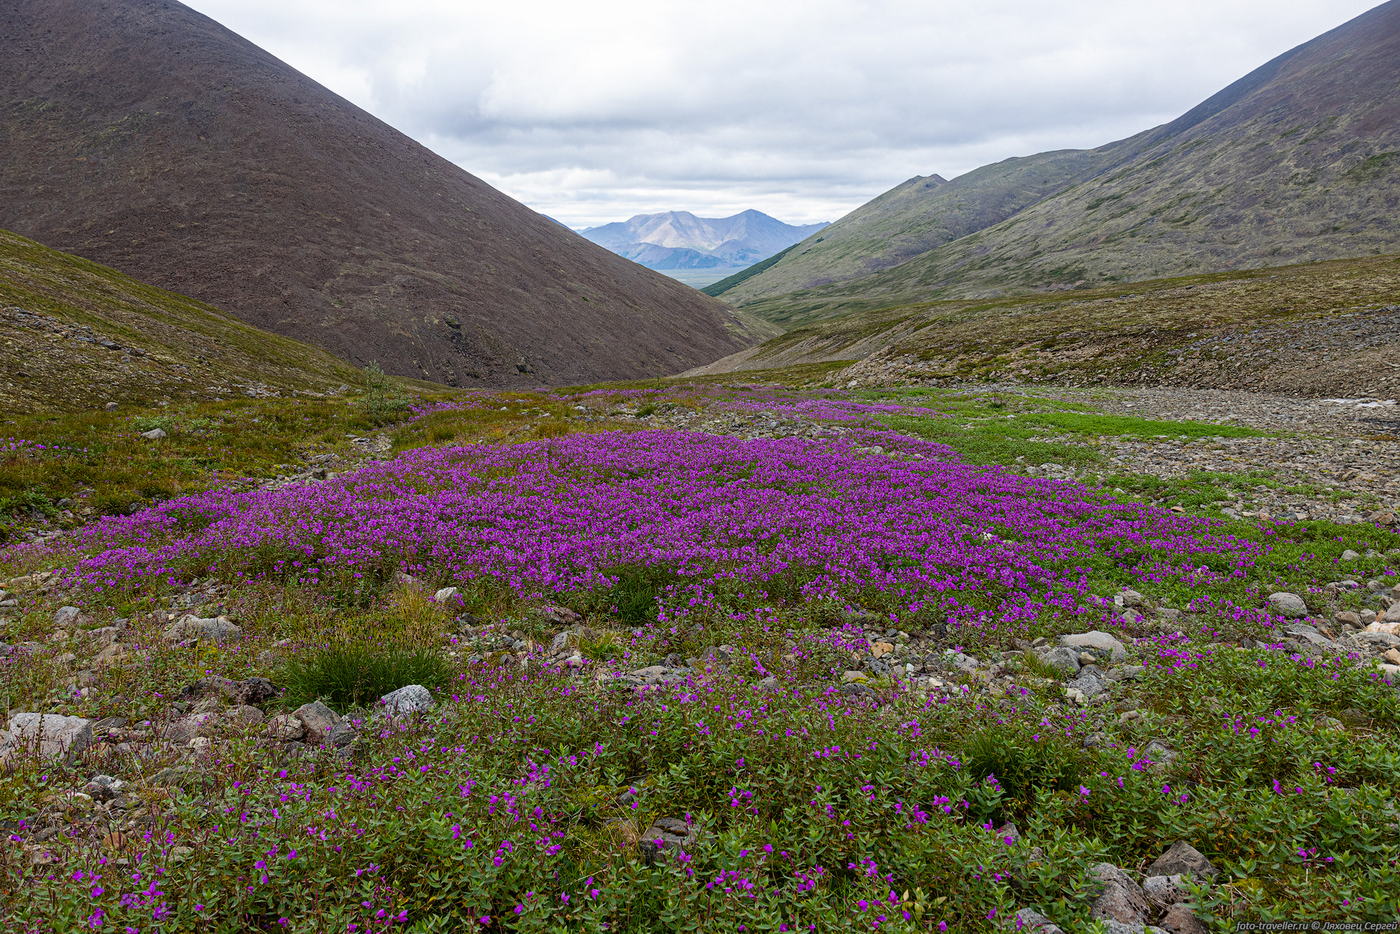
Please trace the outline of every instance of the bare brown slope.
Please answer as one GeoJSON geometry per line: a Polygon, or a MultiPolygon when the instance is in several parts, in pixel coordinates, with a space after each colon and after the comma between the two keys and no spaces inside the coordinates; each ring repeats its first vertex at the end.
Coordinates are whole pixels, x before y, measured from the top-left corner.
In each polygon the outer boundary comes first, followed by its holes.
{"type": "Polygon", "coordinates": [[[150,283],[207,301],[255,325],[328,348],[355,363],[378,362],[391,372],[463,385],[562,382],[670,373],[736,350],[749,341],[742,327],[720,303],[596,247],[468,174],[207,18],[172,0],[7,0],[0,13],[0,226],[108,265],[150,283]]]}

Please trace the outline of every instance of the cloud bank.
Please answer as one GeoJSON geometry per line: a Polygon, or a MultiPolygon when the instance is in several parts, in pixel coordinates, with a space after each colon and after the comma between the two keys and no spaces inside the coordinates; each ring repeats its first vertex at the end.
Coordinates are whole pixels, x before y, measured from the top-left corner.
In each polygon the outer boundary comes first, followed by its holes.
{"type": "Polygon", "coordinates": [[[832,220],[913,174],[954,176],[988,162],[1048,149],[1100,145],[1166,121],[1263,62],[1375,5],[1366,0],[1184,0],[1161,6],[1115,0],[717,0],[704,4],[666,0],[522,0],[492,4],[457,0],[185,0],[205,13],[534,209],[579,228],[641,213],[682,208],[713,217],[755,207],[793,224],[832,220]]]}

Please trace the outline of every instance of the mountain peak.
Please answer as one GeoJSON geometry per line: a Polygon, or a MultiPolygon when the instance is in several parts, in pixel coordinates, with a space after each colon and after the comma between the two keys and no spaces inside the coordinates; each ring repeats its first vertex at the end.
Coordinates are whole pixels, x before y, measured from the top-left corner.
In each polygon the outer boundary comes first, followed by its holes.
{"type": "Polygon", "coordinates": [[[173,0],[7,0],[0,7],[0,132],[0,227],[107,265],[152,284],[200,299],[252,324],[329,349],[354,363],[378,362],[390,372],[462,385],[532,385],[671,373],[741,346],[732,315],[702,295],[609,254],[528,209],[214,22],[173,0]]]}

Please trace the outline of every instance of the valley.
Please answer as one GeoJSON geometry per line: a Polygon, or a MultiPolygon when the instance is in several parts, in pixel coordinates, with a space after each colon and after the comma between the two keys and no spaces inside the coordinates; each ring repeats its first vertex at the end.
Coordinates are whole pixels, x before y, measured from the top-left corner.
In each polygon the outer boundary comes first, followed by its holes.
{"type": "MultiPolygon", "coordinates": [[[[1396,163],[1400,0],[1391,1],[1274,59],[1170,122],[1108,145],[1012,158],[955,176],[917,175],[827,225],[790,226],[756,210],[718,219],[672,210],[575,232],[458,167],[219,24],[173,0],[19,0],[0,15],[0,415],[0,930],[30,933],[790,932],[1156,934],[1388,929],[1400,913],[1400,163],[1396,163]]],[[[543,137],[592,122],[625,139],[651,85],[627,84],[626,109],[550,116],[577,88],[526,97],[543,137]]],[[[744,169],[742,154],[704,170],[765,191],[777,161],[744,169]]],[[[520,145],[523,134],[459,103],[476,138],[520,145]]],[[[610,176],[562,158],[540,174],[602,189],[610,176]]],[[[491,107],[508,107],[506,68],[491,71],[491,107]]],[[[526,158],[501,184],[541,184],[526,158]]]]}

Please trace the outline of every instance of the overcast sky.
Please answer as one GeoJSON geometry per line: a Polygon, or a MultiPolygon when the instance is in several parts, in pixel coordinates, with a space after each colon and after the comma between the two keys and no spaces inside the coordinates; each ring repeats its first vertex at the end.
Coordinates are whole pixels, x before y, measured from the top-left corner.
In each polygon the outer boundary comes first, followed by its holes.
{"type": "Polygon", "coordinates": [[[1096,146],[1164,122],[1270,58],[1376,5],[1373,0],[1021,0],[491,0],[184,0],[529,206],[576,228],[672,208],[717,217],[753,207],[795,224],[834,219],[910,176],[938,173],[950,178],[991,161],[1053,148],[1096,146]]]}

